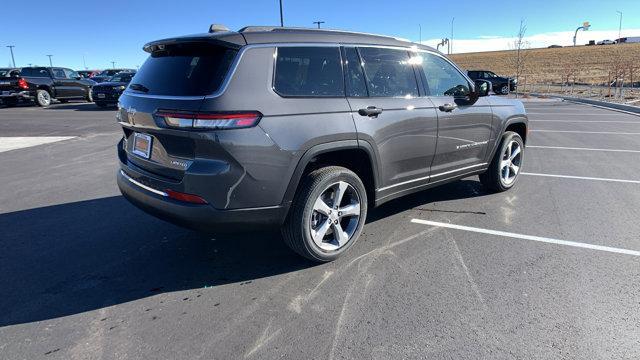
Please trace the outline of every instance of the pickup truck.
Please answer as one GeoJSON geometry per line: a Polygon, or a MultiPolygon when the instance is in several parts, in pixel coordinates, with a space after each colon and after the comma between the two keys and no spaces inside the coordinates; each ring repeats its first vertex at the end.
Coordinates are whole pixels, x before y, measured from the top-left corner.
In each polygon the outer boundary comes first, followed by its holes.
{"type": "Polygon", "coordinates": [[[19,83],[20,75],[20,68],[0,68],[0,103],[6,106],[14,106],[20,101],[28,97],[27,91],[25,91],[26,83],[23,82],[19,83]]]}
{"type": "Polygon", "coordinates": [[[0,81],[0,93],[3,97],[19,99],[33,100],[40,106],[45,107],[50,105],[52,100],[56,99],[61,102],[66,102],[73,99],[84,99],[92,103],[91,90],[95,82],[88,79],[84,79],[75,71],[67,68],[51,67],[30,67],[21,69],[19,75],[14,73],[11,77],[0,81]]]}

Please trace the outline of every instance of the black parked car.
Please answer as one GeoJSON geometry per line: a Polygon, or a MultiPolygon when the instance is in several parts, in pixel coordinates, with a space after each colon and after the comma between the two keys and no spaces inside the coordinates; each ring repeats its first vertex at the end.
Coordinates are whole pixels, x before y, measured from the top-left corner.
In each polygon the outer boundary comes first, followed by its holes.
{"type": "Polygon", "coordinates": [[[503,77],[499,76],[494,73],[490,71],[482,70],[473,70],[468,72],[469,77],[474,80],[483,80],[488,81],[492,84],[494,92],[497,94],[507,95],[511,91],[515,91],[517,87],[517,80],[512,78],[503,77]]]}
{"type": "Polygon", "coordinates": [[[62,102],[74,99],[85,99],[91,102],[91,87],[96,83],[88,79],[83,79],[76,71],[66,68],[52,67],[28,67],[21,69],[19,76],[0,81],[0,93],[25,99],[34,100],[40,106],[46,107],[50,105],[52,100],[56,99],[62,102]]]}
{"type": "Polygon", "coordinates": [[[97,106],[104,107],[117,104],[119,98],[135,74],[135,72],[120,72],[109,79],[108,81],[100,83],[94,86],[92,90],[92,97],[97,106]]]}
{"type": "Polygon", "coordinates": [[[103,81],[108,81],[111,77],[121,72],[135,72],[135,70],[131,69],[126,69],[122,68],[120,69],[109,69],[101,71],[93,76],[91,79],[98,83],[105,82],[103,81]]]}
{"type": "Polygon", "coordinates": [[[119,188],[129,201],[151,214],[187,227],[220,231],[271,224],[281,227],[284,240],[293,250],[314,261],[331,261],[347,251],[356,241],[362,231],[369,208],[418,191],[477,174],[482,184],[492,191],[506,191],[515,185],[523,163],[528,120],[522,102],[488,95],[490,84],[483,80],[472,80],[437,49],[385,36],[336,31],[273,27],[248,27],[237,32],[227,31],[154,41],[143,47],[150,55],[121,96],[116,117],[123,131],[117,148],[120,165],[117,176],[119,188]]]}

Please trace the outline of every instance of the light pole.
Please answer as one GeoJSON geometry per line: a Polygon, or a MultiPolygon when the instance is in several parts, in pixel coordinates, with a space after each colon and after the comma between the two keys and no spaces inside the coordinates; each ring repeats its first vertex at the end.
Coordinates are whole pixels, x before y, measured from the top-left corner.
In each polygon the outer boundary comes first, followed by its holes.
{"type": "Polygon", "coordinates": [[[618,44],[620,44],[621,43],[620,38],[621,40],[621,35],[622,19],[623,13],[620,11],[616,11],[619,15],[619,29],[618,44]]]}
{"type": "Polygon", "coordinates": [[[282,0],[279,0],[280,16],[280,21],[281,27],[284,27],[283,16],[283,9],[282,0]]]}
{"type": "Polygon", "coordinates": [[[590,27],[590,23],[588,22],[584,22],[583,25],[577,28],[576,28],[573,39],[573,46],[576,46],[577,34],[578,31],[582,29],[582,30],[587,31],[590,27]]]}
{"type": "Polygon", "coordinates": [[[421,45],[421,24],[419,24],[419,42],[421,45]]]}
{"type": "Polygon", "coordinates": [[[52,55],[48,54],[50,55],[46,55],[49,59],[50,67],[52,67],[52,56],[54,55],[52,55]]]}
{"type": "Polygon", "coordinates": [[[13,67],[17,66],[15,64],[14,54],[13,53],[13,48],[16,46],[12,45],[7,45],[7,46],[10,50],[13,66],[13,67]]]}
{"type": "Polygon", "coordinates": [[[449,47],[449,53],[450,55],[453,51],[453,47],[454,31],[454,23],[455,17],[453,17],[451,21],[451,36],[450,36],[448,45],[449,47]]]}
{"type": "Polygon", "coordinates": [[[116,62],[115,61],[111,61],[112,65],[112,68],[115,69],[115,64],[116,62]]]}
{"type": "Polygon", "coordinates": [[[317,28],[319,29],[321,28],[321,24],[325,23],[325,21],[315,21],[312,23],[317,24],[317,28]]]}

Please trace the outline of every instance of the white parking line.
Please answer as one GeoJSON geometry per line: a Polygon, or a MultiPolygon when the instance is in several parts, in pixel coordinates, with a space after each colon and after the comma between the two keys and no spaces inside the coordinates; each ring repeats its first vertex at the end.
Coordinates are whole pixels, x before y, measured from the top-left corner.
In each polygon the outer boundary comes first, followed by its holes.
{"type": "Polygon", "coordinates": [[[545,122],[568,123],[609,123],[632,124],[640,124],[640,121],[626,121],[604,120],[574,120],[556,119],[550,120],[552,119],[548,119],[546,120],[529,120],[529,122],[545,122]]]}
{"type": "Polygon", "coordinates": [[[588,180],[599,181],[614,182],[629,183],[640,184],[640,181],[636,180],[615,179],[607,178],[588,177],[576,176],[566,175],[550,174],[534,173],[522,172],[521,175],[530,176],[548,177],[573,179],[588,180]]]}
{"type": "Polygon", "coordinates": [[[546,149],[569,150],[591,151],[612,152],[617,152],[636,153],[640,153],[640,150],[613,149],[592,148],[572,147],[567,147],[545,146],[541,146],[527,145],[526,148],[528,149],[533,148],[546,149]]]}
{"type": "Polygon", "coordinates": [[[520,234],[495,230],[486,229],[446,223],[417,219],[412,219],[411,222],[414,223],[432,226],[473,232],[499,236],[539,242],[574,247],[582,248],[607,252],[636,256],[640,256],[640,251],[631,250],[579,242],[569,241],[551,238],[520,234]]]}
{"type": "Polygon", "coordinates": [[[640,132],[606,132],[584,131],[562,130],[547,130],[537,129],[528,130],[531,132],[539,132],[560,133],[572,133],[593,134],[598,134],[619,135],[640,135],[640,132]]]}
{"type": "Polygon", "coordinates": [[[0,153],[8,151],[36,146],[46,144],[67,140],[75,138],[74,136],[52,137],[43,136],[41,137],[0,137],[0,153]]]}

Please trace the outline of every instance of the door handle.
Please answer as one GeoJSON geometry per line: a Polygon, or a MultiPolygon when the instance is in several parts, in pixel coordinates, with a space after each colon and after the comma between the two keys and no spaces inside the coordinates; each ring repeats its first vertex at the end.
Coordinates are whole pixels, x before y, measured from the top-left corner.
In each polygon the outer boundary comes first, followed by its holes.
{"type": "Polygon", "coordinates": [[[457,105],[455,104],[447,103],[439,106],[439,110],[445,112],[451,112],[457,108],[457,105]]]}
{"type": "Polygon", "coordinates": [[[366,108],[362,108],[358,110],[358,114],[362,116],[374,117],[374,118],[381,114],[383,110],[382,108],[378,108],[374,106],[369,106],[366,108]]]}

